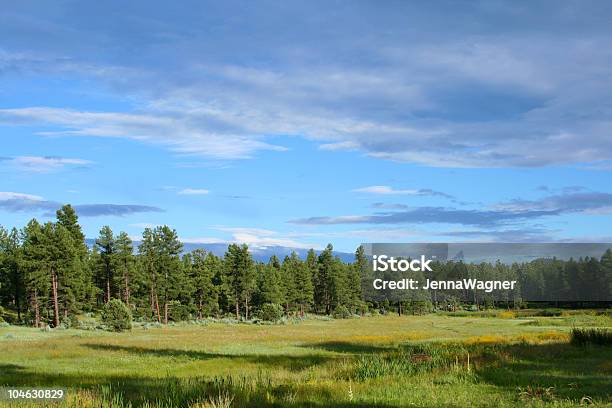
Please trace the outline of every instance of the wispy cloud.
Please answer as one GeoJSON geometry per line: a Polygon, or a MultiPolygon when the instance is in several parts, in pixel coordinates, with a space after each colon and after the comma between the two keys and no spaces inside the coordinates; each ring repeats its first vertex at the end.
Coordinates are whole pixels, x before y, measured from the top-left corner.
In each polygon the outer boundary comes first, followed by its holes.
{"type": "Polygon", "coordinates": [[[354,192],[374,194],[383,195],[402,195],[425,196],[438,196],[448,198],[452,198],[452,196],[448,194],[442,192],[436,191],[429,189],[394,189],[393,187],[384,185],[375,185],[373,186],[364,187],[351,190],[354,192]]]}
{"type": "Polygon", "coordinates": [[[577,193],[574,191],[582,191],[581,187],[564,188],[565,193],[548,196],[535,200],[529,200],[517,199],[495,205],[495,207],[503,210],[520,211],[531,211],[535,210],[556,211],[564,213],[574,213],[579,212],[594,213],[601,213],[612,212],[612,194],[600,192],[581,192],[577,193]]]}
{"type": "Polygon", "coordinates": [[[40,173],[44,173],[62,169],[69,166],[74,167],[84,167],[92,164],[93,162],[88,160],[72,158],[68,158],[53,156],[18,156],[14,157],[7,157],[0,159],[2,161],[16,168],[21,171],[40,173]]]}
{"type": "Polygon", "coordinates": [[[513,221],[522,221],[547,216],[558,215],[558,211],[522,211],[524,212],[485,210],[467,210],[438,207],[420,207],[404,211],[381,213],[369,215],[327,216],[306,218],[291,220],[290,222],[295,224],[318,225],[351,224],[423,224],[432,223],[455,224],[479,226],[490,226],[513,221]]]}
{"type": "Polygon", "coordinates": [[[318,245],[316,245],[298,241],[286,234],[280,233],[276,231],[265,229],[242,227],[229,227],[219,226],[214,228],[223,232],[230,233],[231,237],[229,240],[231,242],[244,243],[256,249],[278,246],[293,248],[318,248],[318,245]]]}
{"type": "Polygon", "coordinates": [[[524,200],[518,199],[493,205],[490,209],[461,209],[442,207],[416,207],[412,208],[401,205],[390,207],[381,204],[376,208],[395,209],[399,211],[390,211],[367,215],[320,216],[291,220],[290,223],[312,225],[357,224],[425,224],[432,223],[455,224],[486,227],[533,220],[544,217],[548,217],[571,213],[596,214],[609,214],[612,210],[612,194],[596,192],[587,193],[569,193],[544,197],[538,200],[524,200]]]}
{"type": "Polygon", "coordinates": [[[48,212],[56,210],[62,207],[60,203],[45,200],[41,197],[27,194],[13,193],[0,193],[0,198],[5,194],[8,198],[4,199],[0,199],[0,209],[9,212],[39,212],[41,211],[48,212]]]}
{"type": "Polygon", "coordinates": [[[179,191],[178,192],[179,195],[205,195],[209,194],[210,191],[206,189],[200,189],[186,188],[179,191]]]}
{"type": "Polygon", "coordinates": [[[353,141],[344,141],[342,142],[328,143],[320,144],[319,147],[320,150],[332,151],[345,150],[356,150],[360,147],[358,143],[353,141]]]}
{"type": "Polygon", "coordinates": [[[70,6],[70,13],[62,12],[67,5],[58,5],[58,13],[30,7],[15,11],[0,27],[0,36],[11,51],[0,53],[0,72],[73,75],[94,79],[119,95],[138,99],[138,110],[128,113],[33,107],[5,109],[0,112],[2,123],[55,127],[42,134],[127,138],[161,145],[180,153],[215,159],[249,158],[264,150],[283,150],[282,142],[271,144],[271,138],[305,137],[326,150],[357,150],[376,158],[443,167],[531,167],[575,164],[600,166],[612,156],[609,134],[612,112],[609,95],[612,85],[612,56],[609,46],[612,30],[604,17],[611,13],[607,2],[592,2],[580,8],[569,2],[552,9],[544,3],[517,8],[504,3],[449,4],[443,11],[425,3],[404,2],[381,8],[370,2],[358,3],[348,11],[342,5],[329,5],[323,14],[319,2],[307,2],[282,8],[262,4],[257,10],[230,5],[211,8],[204,2],[185,15],[179,10],[163,14],[157,7],[147,11],[147,17],[136,19],[129,13],[116,17],[118,24],[91,32],[80,23],[93,14],[88,5],[70,6]],[[123,58],[139,48],[141,58],[123,58]],[[373,24],[363,26],[363,16],[368,16],[373,24]],[[202,29],[216,26],[223,20],[223,29],[202,29]],[[337,13],[344,16],[341,22],[332,20],[337,13]],[[293,45],[288,48],[284,39],[291,37],[293,45]],[[316,16],[310,19],[295,18],[302,15],[316,16]],[[23,42],[24,35],[37,40],[23,42]]]}
{"type": "Polygon", "coordinates": [[[264,142],[260,136],[254,135],[219,133],[201,126],[202,117],[182,116],[173,112],[126,113],[110,112],[92,112],[46,107],[33,107],[14,109],[0,109],[0,118],[4,123],[60,126],[65,129],[57,131],[38,131],[40,136],[89,136],[119,138],[125,138],[167,146],[177,153],[197,155],[217,159],[239,159],[250,158],[254,152],[261,150],[285,150],[284,146],[277,146],[264,142]]]}
{"type": "Polygon", "coordinates": [[[41,196],[23,193],[9,192],[0,192],[0,201],[13,200],[25,200],[40,201],[44,199],[41,196]]]}
{"type": "Polygon", "coordinates": [[[381,209],[394,210],[401,210],[410,208],[410,206],[404,204],[396,203],[388,203],[378,202],[373,204],[372,205],[373,208],[381,209]]]}
{"type": "Polygon", "coordinates": [[[157,226],[162,224],[146,223],[132,223],[127,225],[130,227],[136,228],[140,229],[151,228],[153,228],[157,226]]]}
{"type": "Polygon", "coordinates": [[[108,216],[124,216],[138,213],[155,212],[165,212],[161,208],[153,206],[124,204],[82,204],[80,205],[75,205],[74,207],[78,214],[85,217],[108,216]]]}
{"type": "MultiPolygon", "coordinates": [[[[64,204],[59,202],[47,200],[39,196],[24,193],[6,192],[0,192],[0,210],[11,212],[44,212],[45,216],[50,216],[54,215],[54,211],[60,208],[64,204]]],[[[124,204],[78,204],[73,206],[79,216],[87,217],[106,216],[124,216],[137,213],[150,212],[164,212],[161,208],[146,205],[124,204]]]]}

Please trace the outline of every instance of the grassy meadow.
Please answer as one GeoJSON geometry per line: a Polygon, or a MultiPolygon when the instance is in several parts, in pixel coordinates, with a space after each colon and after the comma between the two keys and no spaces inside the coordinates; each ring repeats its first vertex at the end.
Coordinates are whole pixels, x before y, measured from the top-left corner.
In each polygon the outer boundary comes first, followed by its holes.
{"type": "MultiPolygon", "coordinates": [[[[64,407],[384,407],[535,407],[612,406],[612,346],[579,346],[569,344],[571,327],[612,327],[610,315],[573,313],[554,317],[517,315],[511,311],[482,315],[377,316],[342,320],[333,320],[314,317],[277,325],[237,324],[227,321],[210,321],[161,327],[136,325],[131,332],[119,333],[68,329],[44,331],[37,329],[12,326],[0,328],[0,385],[21,386],[59,386],[68,388],[68,398],[58,405],[64,407]]],[[[23,404],[0,402],[0,406],[27,406],[23,404]]]]}

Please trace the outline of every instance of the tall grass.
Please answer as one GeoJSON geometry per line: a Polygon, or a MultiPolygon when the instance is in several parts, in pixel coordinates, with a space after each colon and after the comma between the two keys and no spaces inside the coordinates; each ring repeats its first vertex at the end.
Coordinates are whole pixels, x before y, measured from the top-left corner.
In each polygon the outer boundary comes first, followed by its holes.
{"type": "Polygon", "coordinates": [[[605,328],[573,328],[571,332],[571,344],[579,346],[583,346],[591,344],[596,345],[612,345],[612,332],[605,328]]]}
{"type": "MultiPolygon", "coordinates": [[[[570,344],[570,328],[525,326],[516,319],[465,319],[442,316],[380,316],[350,320],[306,320],[298,324],[268,326],[214,322],[134,330],[123,334],[72,330],[50,331],[13,327],[0,329],[0,386],[60,386],[68,389],[67,399],[55,408],[230,408],[392,408],[415,406],[428,408],[473,406],[478,407],[567,408],[589,403],[604,406],[611,404],[612,347],[575,347],[570,344]]],[[[39,404],[5,404],[0,401],[0,408],[43,407],[39,404]]],[[[580,327],[607,323],[586,319],[580,327]]],[[[556,321],[566,317],[541,317],[543,322],[556,321]]]]}

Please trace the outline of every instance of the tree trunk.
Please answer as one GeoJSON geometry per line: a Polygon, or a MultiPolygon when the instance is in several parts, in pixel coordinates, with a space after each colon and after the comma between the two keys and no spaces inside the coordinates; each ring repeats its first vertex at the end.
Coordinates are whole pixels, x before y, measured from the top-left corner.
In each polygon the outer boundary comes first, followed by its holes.
{"type": "Polygon", "coordinates": [[[157,316],[158,323],[161,323],[161,316],[159,306],[159,302],[158,297],[156,292],[155,294],[155,305],[157,316]]]}
{"type": "Polygon", "coordinates": [[[40,312],[38,298],[37,294],[37,290],[35,290],[34,293],[34,300],[35,320],[35,327],[40,327],[40,312]]]}
{"type": "Polygon", "coordinates": [[[153,286],[151,286],[150,297],[151,319],[152,318],[155,316],[155,302],[153,286]]]}
{"type": "Polygon", "coordinates": [[[239,303],[237,299],[235,303],[235,307],[236,319],[238,320],[240,319],[239,310],[239,303]]]}
{"type": "Polygon", "coordinates": [[[106,288],[106,303],[110,302],[111,295],[110,286],[110,279],[107,273],[106,288]]]}
{"type": "Polygon", "coordinates": [[[126,306],[130,307],[129,306],[130,297],[129,284],[129,279],[127,273],[126,273],[124,277],[125,287],[125,300],[126,306]]]}
{"type": "Polygon", "coordinates": [[[21,321],[21,303],[20,301],[18,289],[16,289],[15,299],[15,303],[17,311],[18,316],[18,320],[21,321]]]}
{"type": "Polygon", "coordinates": [[[166,300],[164,303],[164,324],[168,325],[168,304],[166,300]]]}
{"type": "Polygon", "coordinates": [[[248,297],[245,297],[245,317],[248,322],[249,319],[249,310],[248,301],[248,297]]]}
{"type": "Polygon", "coordinates": [[[52,270],[52,289],[53,295],[54,317],[54,327],[58,327],[59,325],[59,314],[58,293],[58,287],[57,278],[56,274],[54,270],[52,270]]]}
{"type": "Polygon", "coordinates": [[[202,305],[202,300],[200,296],[199,301],[198,314],[199,320],[202,320],[202,310],[203,306],[202,305]]]}

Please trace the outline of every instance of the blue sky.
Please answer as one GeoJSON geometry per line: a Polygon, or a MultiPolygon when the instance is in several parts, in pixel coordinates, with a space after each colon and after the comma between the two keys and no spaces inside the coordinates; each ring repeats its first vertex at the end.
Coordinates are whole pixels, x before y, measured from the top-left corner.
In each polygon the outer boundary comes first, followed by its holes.
{"type": "Polygon", "coordinates": [[[338,250],[352,251],[361,242],[486,241],[612,241],[612,5],[608,2],[348,2],[129,2],[24,2],[4,4],[0,24],[0,225],[23,226],[30,218],[49,219],[55,207],[68,201],[77,207],[87,237],[95,237],[102,224],[137,237],[146,225],[169,224],[187,242],[246,242],[256,249],[274,245],[319,248],[331,241],[338,250]]]}

